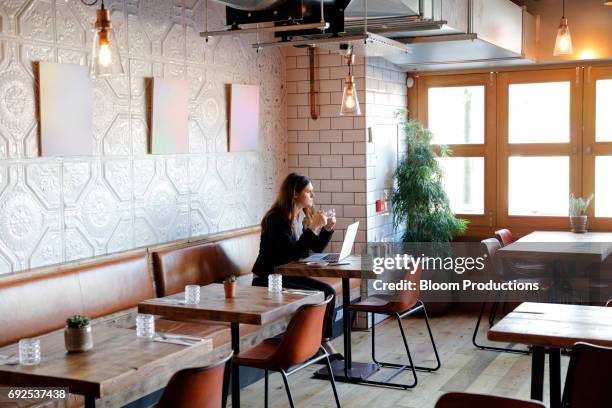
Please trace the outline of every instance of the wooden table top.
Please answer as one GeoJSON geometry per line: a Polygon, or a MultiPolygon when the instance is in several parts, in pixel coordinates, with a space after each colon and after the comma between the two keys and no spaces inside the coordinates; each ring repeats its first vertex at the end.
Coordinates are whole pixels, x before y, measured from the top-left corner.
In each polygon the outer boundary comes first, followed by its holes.
{"type": "Polygon", "coordinates": [[[359,256],[349,256],[345,261],[349,261],[349,265],[329,265],[317,266],[299,262],[294,262],[275,267],[275,273],[290,276],[334,277],[340,278],[375,279],[380,278],[380,275],[375,274],[372,269],[372,262],[370,258],[366,258],[359,256]]]}
{"type": "Polygon", "coordinates": [[[497,253],[503,257],[518,257],[516,256],[535,258],[567,258],[574,259],[578,258],[595,262],[601,262],[607,258],[612,252],[612,233],[602,232],[589,232],[580,234],[562,231],[536,231],[521,238],[515,242],[499,249],[497,253]]]}
{"type": "MultiPolygon", "coordinates": [[[[102,398],[125,390],[134,385],[145,381],[170,367],[175,371],[193,365],[193,360],[212,351],[212,340],[208,339],[196,345],[188,346],[151,341],[137,337],[135,330],[95,325],[93,329],[94,347],[89,352],[68,354],[64,345],[63,331],[55,332],[39,337],[41,342],[41,363],[35,366],[7,365],[0,365],[0,384],[14,386],[25,386],[68,387],[70,393],[102,398]]],[[[18,354],[18,345],[14,344],[0,348],[0,354],[7,355],[18,354]]]]}
{"type": "Polygon", "coordinates": [[[571,347],[575,343],[581,341],[599,345],[612,347],[612,307],[589,306],[525,302],[520,305],[491,328],[487,336],[489,340],[517,343],[540,346],[560,347],[571,347]]]}
{"type": "MultiPolygon", "coordinates": [[[[157,303],[155,298],[139,303],[138,307],[139,313],[147,313],[164,316],[171,319],[177,319],[187,318],[260,325],[267,324],[287,315],[293,314],[301,305],[318,303],[324,300],[324,293],[318,291],[294,293],[285,292],[276,294],[268,292],[267,287],[247,286],[237,285],[235,298],[226,299],[224,295],[224,289],[222,284],[211,284],[200,288],[200,303],[196,305],[172,304],[157,303]]],[[[163,298],[184,300],[184,292],[163,298]]]]}

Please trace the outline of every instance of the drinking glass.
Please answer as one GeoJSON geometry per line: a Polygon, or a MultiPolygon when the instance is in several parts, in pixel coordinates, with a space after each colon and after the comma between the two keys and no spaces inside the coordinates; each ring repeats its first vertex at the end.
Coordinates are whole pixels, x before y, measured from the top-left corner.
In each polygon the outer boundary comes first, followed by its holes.
{"type": "Polygon", "coordinates": [[[136,318],[136,333],[138,337],[148,338],[151,339],[154,337],[155,333],[154,315],[148,314],[138,314],[136,318]]]}
{"type": "Polygon", "coordinates": [[[188,304],[198,304],[200,301],[200,286],[198,285],[186,285],[184,295],[185,293],[185,303],[188,304]]]}
{"type": "Polygon", "coordinates": [[[270,274],[268,277],[268,291],[272,293],[281,293],[282,291],[282,275],[278,274],[270,274]]]}
{"type": "Polygon", "coordinates": [[[40,363],[41,359],[41,355],[40,340],[35,338],[27,338],[19,340],[19,363],[22,365],[36,365],[40,363]]]}
{"type": "Polygon", "coordinates": [[[336,216],[335,209],[336,208],[332,208],[327,210],[326,211],[325,209],[324,214],[327,218],[334,217],[336,216]]]}

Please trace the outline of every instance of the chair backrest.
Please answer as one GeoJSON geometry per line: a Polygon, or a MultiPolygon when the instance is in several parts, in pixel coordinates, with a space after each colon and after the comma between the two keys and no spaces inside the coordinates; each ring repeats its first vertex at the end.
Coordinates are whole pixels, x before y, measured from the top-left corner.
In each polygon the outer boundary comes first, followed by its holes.
{"type": "Polygon", "coordinates": [[[172,376],[167,385],[157,406],[159,408],[187,408],[191,407],[208,408],[218,408],[222,406],[224,390],[227,379],[230,369],[230,364],[233,352],[217,362],[207,366],[183,369],[177,372],[172,376]]]}
{"type": "Polygon", "coordinates": [[[607,301],[606,304],[607,307],[612,307],[612,299],[611,299],[607,301]]]}
{"type": "Polygon", "coordinates": [[[481,244],[485,247],[487,254],[488,259],[486,263],[485,267],[490,269],[486,269],[487,275],[492,277],[496,274],[499,275],[503,275],[503,269],[496,267],[495,257],[497,252],[502,246],[499,240],[495,238],[489,238],[481,241],[481,244]]]}
{"type": "Polygon", "coordinates": [[[333,297],[330,294],[323,302],[316,304],[303,305],[299,308],[291,319],[283,336],[280,344],[273,358],[276,366],[283,369],[300,364],[312,357],[319,351],[323,334],[324,318],[329,304],[333,297]]]}
{"type": "Polygon", "coordinates": [[[420,291],[420,287],[419,283],[421,278],[422,268],[419,266],[413,274],[410,269],[406,271],[401,278],[402,281],[406,282],[410,281],[415,283],[415,290],[397,290],[393,292],[393,300],[389,304],[391,310],[400,313],[405,311],[413,307],[419,299],[420,291]]]}
{"type": "Polygon", "coordinates": [[[497,239],[498,239],[502,246],[505,246],[513,242],[514,242],[514,238],[510,230],[508,229],[502,229],[495,231],[495,235],[497,239]]]}
{"type": "Polygon", "coordinates": [[[443,395],[437,402],[434,408],[489,408],[493,407],[498,408],[545,408],[545,405],[537,401],[530,401],[497,396],[480,394],[474,394],[457,392],[454,392],[443,395]]]}
{"type": "Polygon", "coordinates": [[[563,394],[562,407],[570,407],[574,408],[589,407],[609,407],[612,400],[612,391],[611,387],[612,382],[610,378],[609,371],[612,366],[612,348],[598,346],[586,343],[579,342],[573,346],[563,394]]]}

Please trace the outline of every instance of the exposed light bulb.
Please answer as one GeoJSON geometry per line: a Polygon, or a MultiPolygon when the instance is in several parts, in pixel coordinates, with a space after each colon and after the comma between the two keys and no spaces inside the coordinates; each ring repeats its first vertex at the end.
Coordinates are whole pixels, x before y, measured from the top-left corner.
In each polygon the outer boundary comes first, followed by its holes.
{"type": "Polygon", "coordinates": [[[347,89],[347,95],[345,100],[344,105],[347,109],[352,110],[354,109],[356,105],[356,101],[354,96],[353,89],[352,87],[351,87],[347,89]]]}
{"type": "Polygon", "coordinates": [[[113,75],[120,75],[124,73],[117,47],[117,42],[110,18],[110,11],[102,4],[101,8],[96,11],[96,21],[94,25],[94,33],[93,40],[92,57],[90,61],[90,74],[92,78],[103,77],[113,75]]]}
{"type": "Polygon", "coordinates": [[[354,78],[351,74],[345,80],[344,88],[340,110],[340,115],[361,115],[361,112],[357,92],[355,85],[354,78]]]}
{"type": "Polygon", "coordinates": [[[105,67],[107,67],[111,65],[112,61],[111,46],[107,43],[108,44],[101,44],[99,50],[98,60],[99,64],[105,67]]]}
{"type": "Polygon", "coordinates": [[[569,28],[567,18],[565,18],[565,1],[563,1],[563,12],[558,29],[553,52],[553,56],[568,55],[572,55],[573,51],[572,46],[572,42],[569,28]]]}

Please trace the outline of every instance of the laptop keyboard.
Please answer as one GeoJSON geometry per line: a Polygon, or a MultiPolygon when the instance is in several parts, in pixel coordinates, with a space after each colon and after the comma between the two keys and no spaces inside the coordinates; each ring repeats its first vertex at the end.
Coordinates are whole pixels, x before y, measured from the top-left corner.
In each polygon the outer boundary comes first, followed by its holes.
{"type": "Polygon", "coordinates": [[[329,254],[320,259],[323,261],[332,262],[337,262],[339,259],[339,254],[329,254]]]}

